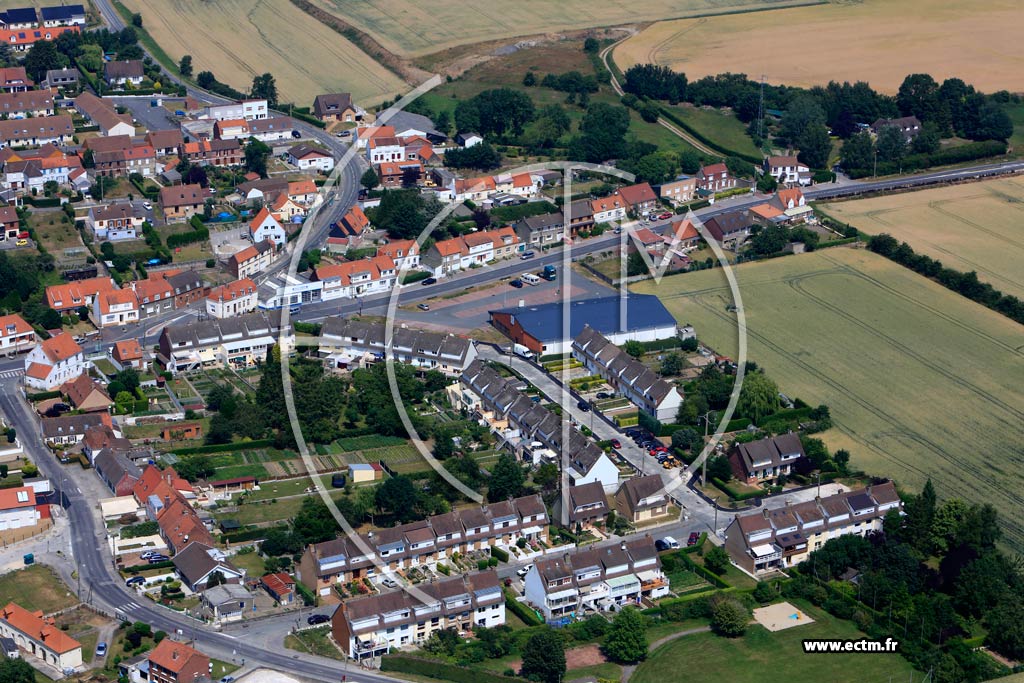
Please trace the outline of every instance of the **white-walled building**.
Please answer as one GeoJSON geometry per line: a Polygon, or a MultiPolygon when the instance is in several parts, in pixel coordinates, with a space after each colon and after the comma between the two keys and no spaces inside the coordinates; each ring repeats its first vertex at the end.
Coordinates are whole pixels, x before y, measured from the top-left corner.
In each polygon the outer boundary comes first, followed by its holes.
{"type": "Polygon", "coordinates": [[[33,526],[41,519],[41,513],[36,507],[35,491],[31,487],[24,486],[0,490],[0,531],[4,531],[33,526]]]}
{"type": "Polygon", "coordinates": [[[291,164],[304,171],[312,170],[327,173],[331,171],[335,165],[334,157],[327,151],[315,146],[304,144],[293,146],[288,152],[288,160],[291,164]]]}
{"type": "Polygon", "coordinates": [[[50,391],[80,376],[87,368],[83,350],[69,334],[60,334],[46,340],[31,350],[25,357],[25,383],[28,388],[38,391],[50,391]]]}
{"type": "Polygon", "coordinates": [[[254,99],[223,105],[211,105],[205,108],[202,118],[218,120],[240,119],[253,120],[266,119],[269,115],[269,110],[267,100],[254,99]]]}
{"type": "Polygon", "coordinates": [[[263,241],[269,241],[279,247],[283,246],[287,240],[287,235],[283,227],[271,213],[267,207],[263,207],[253,220],[249,223],[250,237],[255,245],[263,241]]]}
{"type": "Polygon", "coordinates": [[[29,351],[35,347],[37,342],[34,329],[18,314],[0,315],[0,354],[8,356],[18,353],[29,351]]]}
{"type": "Polygon", "coordinates": [[[243,278],[213,289],[206,297],[206,311],[213,318],[224,318],[237,316],[256,311],[258,306],[258,288],[253,280],[247,278],[243,278]]]}

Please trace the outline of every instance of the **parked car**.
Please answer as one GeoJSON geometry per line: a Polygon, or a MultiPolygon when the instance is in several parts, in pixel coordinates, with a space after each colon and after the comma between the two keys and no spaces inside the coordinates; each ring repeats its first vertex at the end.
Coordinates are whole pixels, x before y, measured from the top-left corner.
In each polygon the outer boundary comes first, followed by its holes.
{"type": "Polygon", "coordinates": [[[610,440],[610,444],[612,448],[617,449],[621,448],[621,443],[618,439],[614,438],[610,440]]]}
{"type": "Polygon", "coordinates": [[[25,239],[20,239],[16,241],[16,246],[26,246],[29,242],[25,239]]]}
{"type": "Polygon", "coordinates": [[[514,288],[523,288],[524,286],[523,282],[521,280],[517,279],[512,279],[509,284],[514,288]]]}
{"type": "Polygon", "coordinates": [[[102,641],[97,644],[95,653],[97,657],[104,657],[107,652],[107,643],[102,641]]]}
{"type": "Polygon", "coordinates": [[[525,578],[534,565],[533,564],[529,564],[517,570],[516,575],[521,579],[525,578]]]}
{"type": "Polygon", "coordinates": [[[609,399],[613,398],[613,395],[607,392],[599,392],[595,395],[597,399],[609,399]]]}
{"type": "Polygon", "coordinates": [[[385,587],[391,589],[398,588],[399,584],[394,579],[388,578],[384,578],[381,583],[385,587]]]}
{"type": "Polygon", "coordinates": [[[310,625],[317,625],[325,623],[330,621],[330,617],[325,614],[312,614],[307,619],[307,623],[310,625]]]}
{"type": "Polygon", "coordinates": [[[437,280],[437,279],[433,277],[429,277],[424,279],[421,283],[421,285],[425,286],[429,285],[436,284],[437,280]]]}
{"type": "Polygon", "coordinates": [[[661,539],[669,548],[676,549],[680,548],[680,544],[678,542],[674,537],[670,536],[666,536],[661,539]]]}
{"type": "Polygon", "coordinates": [[[153,207],[152,203],[148,201],[144,201],[142,204],[144,208],[148,211],[152,211],[153,207]]]}
{"type": "Polygon", "coordinates": [[[584,412],[589,412],[590,408],[589,404],[584,400],[580,400],[577,405],[578,409],[584,412]]]}
{"type": "Polygon", "coordinates": [[[292,137],[296,139],[300,139],[302,136],[301,132],[297,130],[293,130],[292,133],[292,137]]]}
{"type": "Polygon", "coordinates": [[[660,539],[656,539],[655,544],[656,550],[660,552],[665,551],[669,549],[669,547],[664,540],[660,539]]]}
{"type": "Polygon", "coordinates": [[[674,213],[670,212],[665,212],[661,214],[656,217],[660,220],[666,220],[672,217],[674,213]]]}
{"type": "Polygon", "coordinates": [[[222,677],[219,681],[219,683],[232,683],[236,680],[234,676],[229,675],[222,677]]]}
{"type": "Polygon", "coordinates": [[[151,564],[159,563],[168,561],[170,559],[168,556],[160,554],[154,554],[148,558],[148,563],[151,564]]]}
{"type": "Polygon", "coordinates": [[[521,260],[526,260],[534,258],[536,252],[532,251],[525,251],[520,257],[521,260]]]}
{"type": "Polygon", "coordinates": [[[139,576],[132,576],[125,581],[125,585],[129,587],[144,584],[146,580],[145,577],[139,576]]]}
{"type": "Polygon", "coordinates": [[[147,560],[156,555],[162,554],[155,551],[146,551],[140,554],[140,559],[147,560]]]}
{"type": "Polygon", "coordinates": [[[698,542],[701,535],[697,532],[691,532],[688,537],[687,544],[688,547],[696,545],[698,542]]]}
{"type": "Polygon", "coordinates": [[[430,306],[428,304],[424,303],[418,303],[417,308],[424,311],[428,311],[430,310],[430,306]]]}

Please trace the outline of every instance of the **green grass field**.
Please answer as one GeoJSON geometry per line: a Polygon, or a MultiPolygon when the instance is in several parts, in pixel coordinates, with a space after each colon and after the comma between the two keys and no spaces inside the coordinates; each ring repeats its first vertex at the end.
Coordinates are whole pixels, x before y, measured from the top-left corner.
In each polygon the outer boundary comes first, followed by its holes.
{"type": "Polygon", "coordinates": [[[750,136],[746,134],[746,126],[731,111],[680,105],[672,108],[679,117],[707,138],[728,149],[757,157],[763,153],[756,146],[750,136]]]}
{"type": "Polygon", "coordinates": [[[907,241],[916,251],[940,260],[945,266],[966,272],[976,271],[980,279],[1007,294],[1024,297],[1024,194],[1024,181],[1018,178],[1009,178],[850,201],[825,204],[823,208],[831,216],[870,234],[888,233],[898,239],[907,241]]]}
{"type": "Polygon", "coordinates": [[[40,610],[48,614],[78,602],[75,596],[52,569],[46,566],[37,564],[24,569],[14,571],[0,576],[0,605],[5,605],[10,602],[15,602],[22,607],[31,611],[40,610]]]}
{"type": "Polygon", "coordinates": [[[804,654],[801,640],[823,638],[852,639],[864,636],[851,622],[841,620],[801,603],[800,608],[809,614],[816,622],[772,633],[759,625],[751,626],[743,637],[732,639],[709,633],[700,633],[671,641],[651,654],[647,661],[640,664],[629,683],[658,683],[680,679],[680,672],[699,669],[703,679],[733,683],[761,683],[766,680],[793,683],[821,683],[901,683],[909,681],[912,673],[921,678],[899,654],[804,654]]]}
{"type": "MultiPolygon", "coordinates": [[[[822,435],[831,448],[849,449],[853,465],[875,475],[891,476],[910,489],[919,488],[929,476],[942,496],[989,502],[999,509],[1007,543],[1017,551],[1024,549],[1024,498],[1021,494],[1024,433],[1024,373],[1022,328],[1008,319],[870,252],[841,248],[740,266],[734,270],[740,285],[748,326],[749,358],[764,367],[786,393],[812,404],[829,404],[835,427],[822,435]]],[[[633,288],[639,293],[657,293],[679,321],[694,324],[699,338],[725,355],[737,356],[736,316],[725,309],[733,302],[722,272],[717,269],[667,277],[656,286],[651,280],[633,288]]]]}

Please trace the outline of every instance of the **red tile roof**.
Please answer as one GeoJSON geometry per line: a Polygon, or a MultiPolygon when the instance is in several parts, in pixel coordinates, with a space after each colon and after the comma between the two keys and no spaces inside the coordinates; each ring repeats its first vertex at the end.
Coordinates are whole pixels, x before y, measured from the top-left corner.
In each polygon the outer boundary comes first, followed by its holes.
{"type": "Polygon", "coordinates": [[[36,500],[34,488],[22,486],[20,487],[5,489],[0,489],[0,510],[4,511],[9,510],[32,507],[36,506],[36,500]]]}
{"type": "Polygon", "coordinates": [[[130,339],[115,342],[113,352],[113,357],[120,362],[142,359],[143,355],[142,349],[137,339],[130,339]]]}
{"type": "Polygon", "coordinates": [[[636,185],[620,188],[619,194],[626,203],[632,206],[642,203],[649,202],[657,202],[657,196],[649,184],[645,182],[636,185]]]}
{"type": "Polygon", "coordinates": [[[71,335],[67,334],[59,334],[43,342],[41,346],[44,353],[52,363],[58,363],[83,352],[82,348],[76,343],[71,335]]]}
{"type": "Polygon", "coordinates": [[[151,651],[148,658],[151,663],[173,673],[178,673],[185,669],[193,658],[198,658],[199,664],[188,667],[202,671],[207,671],[210,658],[186,644],[165,638],[151,651]]]}
{"type": "Polygon", "coordinates": [[[226,284],[212,290],[207,298],[214,301],[225,300],[231,300],[245,296],[257,292],[256,286],[253,280],[249,278],[244,278],[226,284]]]}
{"type": "Polygon", "coordinates": [[[14,628],[36,641],[42,643],[49,649],[59,654],[65,653],[81,647],[80,643],[56,627],[52,618],[44,617],[41,611],[32,612],[12,602],[6,605],[0,613],[0,617],[14,628]]]}
{"type": "Polygon", "coordinates": [[[33,328],[19,315],[15,314],[0,316],[0,336],[11,336],[24,334],[32,332],[33,328]]]}

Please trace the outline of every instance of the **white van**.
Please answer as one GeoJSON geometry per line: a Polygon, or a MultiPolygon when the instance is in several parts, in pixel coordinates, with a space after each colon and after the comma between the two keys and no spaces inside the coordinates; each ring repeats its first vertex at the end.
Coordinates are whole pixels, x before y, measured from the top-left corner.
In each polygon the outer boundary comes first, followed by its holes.
{"type": "Polygon", "coordinates": [[[541,281],[540,277],[532,273],[523,273],[519,279],[524,282],[530,285],[538,285],[541,281]]]}

